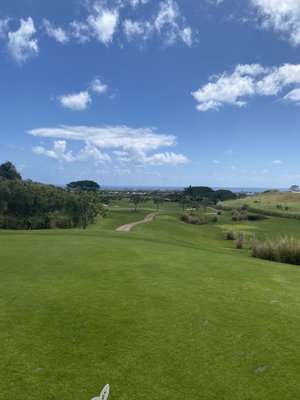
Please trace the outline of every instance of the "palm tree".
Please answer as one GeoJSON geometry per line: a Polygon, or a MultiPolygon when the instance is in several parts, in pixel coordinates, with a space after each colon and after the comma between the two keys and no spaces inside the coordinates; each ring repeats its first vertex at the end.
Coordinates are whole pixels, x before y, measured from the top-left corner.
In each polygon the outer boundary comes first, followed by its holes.
{"type": "Polygon", "coordinates": [[[134,204],[135,208],[134,211],[137,212],[137,208],[138,204],[144,202],[145,200],[142,195],[143,194],[136,193],[132,193],[134,194],[131,194],[130,198],[130,202],[134,204]]]}
{"type": "Polygon", "coordinates": [[[161,196],[157,196],[153,198],[154,205],[155,203],[157,207],[157,211],[158,213],[159,204],[162,204],[163,202],[163,197],[161,196]]]}

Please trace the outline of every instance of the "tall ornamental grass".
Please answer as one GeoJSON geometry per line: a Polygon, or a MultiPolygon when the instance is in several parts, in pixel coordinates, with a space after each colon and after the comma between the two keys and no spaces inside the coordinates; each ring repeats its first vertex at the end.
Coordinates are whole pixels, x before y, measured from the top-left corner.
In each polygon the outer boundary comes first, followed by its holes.
{"type": "Polygon", "coordinates": [[[295,238],[290,236],[283,236],[275,240],[269,240],[264,242],[260,242],[256,240],[253,241],[251,245],[251,256],[259,258],[274,261],[276,262],[292,264],[296,265],[300,265],[300,239],[295,238]]]}

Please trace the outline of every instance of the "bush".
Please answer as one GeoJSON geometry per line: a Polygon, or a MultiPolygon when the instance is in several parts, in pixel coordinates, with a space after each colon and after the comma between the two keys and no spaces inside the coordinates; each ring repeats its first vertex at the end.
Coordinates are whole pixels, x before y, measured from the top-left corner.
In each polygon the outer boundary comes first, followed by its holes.
{"type": "Polygon", "coordinates": [[[242,210],[240,211],[234,211],[232,214],[232,220],[235,221],[243,221],[248,219],[248,215],[247,211],[242,210]]]}
{"type": "Polygon", "coordinates": [[[228,229],[227,231],[226,229],[225,235],[225,239],[228,240],[235,240],[235,235],[232,229],[228,229]]]}
{"type": "Polygon", "coordinates": [[[217,215],[222,215],[222,211],[217,211],[217,215]]]}
{"type": "Polygon", "coordinates": [[[300,239],[288,236],[284,236],[272,241],[270,240],[264,242],[260,242],[256,240],[253,241],[251,247],[251,256],[272,261],[291,264],[300,265],[300,239]]]}
{"type": "Polygon", "coordinates": [[[211,220],[213,222],[218,222],[218,215],[217,217],[216,215],[212,217],[211,220]]]}
{"type": "Polygon", "coordinates": [[[193,216],[189,215],[186,213],[182,213],[179,218],[180,218],[180,220],[186,223],[197,225],[202,225],[207,223],[201,218],[197,216],[193,216]]]}
{"type": "Polygon", "coordinates": [[[257,215],[249,215],[247,219],[250,221],[262,221],[266,219],[267,219],[267,217],[263,215],[259,214],[255,214],[257,215]]]}
{"type": "Polygon", "coordinates": [[[64,229],[69,229],[73,227],[72,219],[69,216],[65,215],[61,215],[58,213],[53,213],[53,214],[51,217],[51,228],[64,229]]]}
{"type": "Polygon", "coordinates": [[[236,239],[236,248],[239,249],[243,249],[244,242],[244,238],[245,238],[243,233],[241,232],[239,232],[236,239]]]}

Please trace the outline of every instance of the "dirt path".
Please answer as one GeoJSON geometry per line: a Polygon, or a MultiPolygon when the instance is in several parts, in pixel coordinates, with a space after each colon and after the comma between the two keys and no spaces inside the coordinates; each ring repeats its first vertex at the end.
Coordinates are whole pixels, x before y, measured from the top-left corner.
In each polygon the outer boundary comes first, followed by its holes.
{"type": "Polygon", "coordinates": [[[152,221],[155,218],[156,214],[157,213],[153,213],[148,215],[142,221],[138,221],[126,224],[121,226],[116,229],[116,231],[123,232],[129,232],[134,226],[148,222],[152,221]]]}

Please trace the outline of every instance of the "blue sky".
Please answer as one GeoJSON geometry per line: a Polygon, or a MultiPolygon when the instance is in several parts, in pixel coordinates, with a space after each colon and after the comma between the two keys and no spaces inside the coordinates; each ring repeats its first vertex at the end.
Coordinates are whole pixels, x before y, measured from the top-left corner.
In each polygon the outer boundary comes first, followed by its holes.
{"type": "Polygon", "coordinates": [[[48,183],[61,184],[80,179],[92,179],[103,185],[181,186],[198,185],[233,187],[288,187],[293,184],[300,184],[299,151],[300,147],[300,0],[63,0],[2,0],[0,11],[0,88],[0,162],[13,161],[25,178],[48,183]]]}

